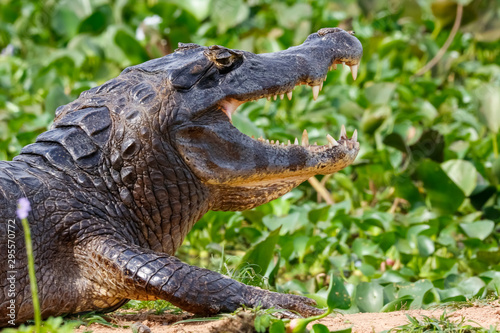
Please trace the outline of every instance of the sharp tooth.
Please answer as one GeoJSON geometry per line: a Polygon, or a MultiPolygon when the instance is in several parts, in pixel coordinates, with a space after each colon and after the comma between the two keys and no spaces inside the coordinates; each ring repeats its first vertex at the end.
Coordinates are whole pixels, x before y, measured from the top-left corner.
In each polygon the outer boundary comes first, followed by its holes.
{"type": "Polygon", "coordinates": [[[342,125],[341,128],[340,139],[347,138],[346,134],[346,130],[344,125],[342,125]]]}
{"type": "Polygon", "coordinates": [[[342,62],[343,70],[345,68],[345,64],[346,63],[342,62]]]}
{"type": "Polygon", "coordinates": [[[283,146],[284,148],[285,144],[284,141],[283,143],[282,141],[281,146],[283,146]]]}
{"type": "Polygon", "coordinates": [[[343,144],[346,148],[347,146],[347,141],[343,141],[343,144]]]}
{"type": "Polygon", "coordinates": [[[262,136],[257,140],[261,141],[264,141],[263,137],[262,136]]]}
{"type": "Polygon", "coordinates": [[[279,145],[280,143],[278,139],[276,142],[276,145],[279,145]]]}
{"type": "Polygon", "coordinates": [[[269,102],[271,99],[271,98],[272,97],[268,96],[266,97],[269,102]]]}
{"type": "Polygon", "coordinates": [[[320,92],[322,90],[324,82],[321,82],[320,87],[320,92]]]}
{"type": "Polygon", "coordinates": [[[269,139],[266,139],[266,143],[269,143],[269,139]]]}
{"type": "Polygon", "coordinates": [[[335,71],[337,69],[337,65],[335,62],[332,66],[332,67],[335,71]]]}
{"type": "Polygon", "coordinates": [[[357,142],[357,139],[358,135],[357,130],[354,130],[353,134],[351,138],[352,141],[357,142]]]}
{"type": "Polygon", "coordinates": [[[358,68],[359,65],[354,65],[350,66],[350,67],[353,79],[354,80],[356,80],[357,76],[358,68]]]}
{"type": "Polygon", "coordinates": [[[291,91],[287,93],[287,96],[290,101],[292,98],[293,92],[291,91]]]}
{"type": "Polygon", "coordinates": [[[328,141],[329,141],[330,147],[337,146],[338,144],[338,143],[330,134],[326,134],[328,135],[326,136],[328,141]]]}
{"type": "Polygon", "coordinates": [[[274,140],[271,140],[271,144],[274,144],[274,140]]]}
{"type": "Polygon", "coordinates": [[[294,144],[297,145],[299,144],[298,140],[299,139],[295,138],[294,144]]]}
{"type": "Polygon", "coordinates": [[[277,96],[278,95],[275,95],[274,94],[273,98],[276,102],[277,96]]]}
{"type": "Polygon", "coordinates": [[[314,85],[316,86],[312,86],[313,98],[316,101],[318,97],[319,93],[320,87],[319,85],[314,85]]]}
{"type": "Polygon", "coordinates": [[[317,146],[317,142],[314,142],[314,146],[317,146]]]}
{"type": "Polygon", "coordinates": [[[302,140],[302,146],[306,147],[309,146],[309,140],[307,130],[305,130],[303,131],[302,140]]]}
{"type": "Polygon", "coordinates": [[[280,99],[283,100],[284,98],[284,94],[280,94],[280,99]]]}
{"type": "Polygon", "coordinates": [[[287,145],[291,145],[291,143],[289,139],[287,145]]]}

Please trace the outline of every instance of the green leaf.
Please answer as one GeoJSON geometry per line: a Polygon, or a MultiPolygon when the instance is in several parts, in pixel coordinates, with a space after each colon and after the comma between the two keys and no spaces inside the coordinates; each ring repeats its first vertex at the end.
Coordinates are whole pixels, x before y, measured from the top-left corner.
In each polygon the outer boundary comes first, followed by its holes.
{"type": "Polygon", "coordinates": [[[435,246],[433,241],[428,237],[423,235],[419,235],[417,238],[417,244],[419,252],[419,254],[423,257],[427,257],[433,254],[435,250],[435,246]]]}
{"type": "Polygon", "coordinates": [[[339,277],[335,277],[332,272],[330,276],[330,285],[327,292],[327,305],[329,309],[348,309],[351,305],[351,298],[344,285],[344,280],[339,277]]]}
{"type": "Polygon", "coordinates": [[[437,290],[440,297],[440,301],[444,303],[445,302],[460,301],[464,301],[468,300],[466,298],[458,288],[451,288],[447,289],[443,289],[445,290],[437,289],[437,290]]]}
{"type": "Polygon", "coordinates": [[[495,224],[493,221],[485,220],[481,220],[483,221],[479,221],[471,223],[461,223],[460,226],[465,233],[469,238],[476,238],[482,240],[486,239],[493,231],[495,224]]]}
{"type": "Polygon", "coordinates": [[[65,94],[64,89],[63,87],[59,86],[53,86],[49,92],[45,100],[45,109],[46,111],[51,113],[55,112],[56,108],[60,106],[68,103],[72,101],[70,97],[65,94]]]}
{"type": "Polygon", "coordinates": [[[402,310],[407,309],[409,309],[410,305],[413,301],[414,297],[409,295],[405,295],[405,296],[399,298],[386,304],[381,310],[380,312],[390,312],[402,310]]]}
{"type": "Polygon", "coordinates": [[[383,293],[383,287],[376,283],[372,282],[362,282],[357,286],[356,291],[355,302],[361,312],[379,312],[383,307],[384,298],[383,293]]]}
{"type": "Polygon", "coordinates": [[[79,27],[79,32],[86,32],[95,34],[99,34],[103,32],[110,23],[112,16],[112,12],[111,8],[107,5],[103,5],[98,8],[88,17],[82,21],[79,27]]]}
{"type": "Polygon", "coordinates": [[[239,265],[240,269],[248,265],[254,265],[260,268],[255,270],[259,274],[264,274],[266,271],[274,255],[274,249],[276,245],[279,238],[279,233],[281,228],[277,228],[277,229],[271,232],[266,239],[256,244],[249,249],[245,255],[241,260],[239,265]]]}
{"type": "Polygon", "coordinates": [[[371,105],[388,105],[391,99],[393,94],[396,87],[396,83],[382,82],[380,83],[376,83],[366,88],[364,92],[367,99],[371,105]]]}
{"type": "MultiPolygon", "coordinates": [[[[276,277],[277,277],[280,266],[281,255],[281,251],[278,251],[278,256],[276,260],[276,263],[272,269],[271,270],[269,266],[265,276],[268,278],[269,284],[271,286],[275,287],[276,285],[276,277]]],[[[272,263],[271,261],[270,264],[272,263]]]]}
{"type": "Polygon", "coordinates": [[[378,248],[378,245],[373,243],[371,240],[367,239],[360,238],[356,238],[353,243],[352,247],[352,251],[359,257],[361,258],[365,255],[370,255],[376,252],[378,248]]]}
{"type": "Polygon", "coordinates": [[[266,227],[267,227],[271,230],[275,230],[277,228],[281,228],[281,235],[287,234],[291,234],[302,227],[306,225],[308,221],[301,218],[300,213],[298,212],[293,212],[293,213],[280,217],[272,215],[268,215],[264,217],[262,221],[266,227]]]}
{"type": "Polygon", "coordinates": [[[254,124],[256,123],[252,121],[247,117],[237,112],[232,115],[232,117],[233,125],[238,128],[241,132],[249,136],[254,136],[257,138],[264,135],[264,131],[254,124]]]}
{"type": "Polygon", "coordinates": [[[429,129],[424,131],[418,141],[414,144],[410,146],[410,150],[415,161],[421,160],[424,158],[428,158],[433,161],[441,163],[444,159],[444,139],[443,135],[439,132],[433,129],[429,129]]]}
{"type": "Polygon", "coordinates": [[[120,29],[116,31],[114,38],[115,43],[123,50],[123,52],[130,61],[133,64],[145,62],[145,61],[149,60],[149,56],[144,49],[137,40],[128,33],[120,29]]]}
{"type": "MultiPolygon", "coordinates": [[[[500,183],[500,157],[497,157],[493,162],[492,167],[492,171],[494,176],[495,176],[497,184],[498,183],[500,183]]],[[[493,140],[496,140],[496,134],[495,137],[493,140]]]]}
{"type": "Polygon", "coordinates": [[[330,333],[330,331],[325,325],[321,324],[314,324],[311,332],[316,333],[330,333]]]}
{"type": "Polygon", "coordinates": [[[297,3],[288,7],[285,3],[275,2],[272,7],[275,12],[281,14],[276,16],[277,19],[280,26],[282,26],[288,29],[293,29],[297,27],[301,20],[309,19],[312,13],[312,10],[310,5],[306,3],[297,3]]]}
{"type": "Polygon", "coordinates": [[[308,247],[308,242],[310,238],[311,237],[305,236],[299,236],[295,238],[294,237],[293,244],[295,252],[299,258],[299,262],[303,263],[302,262],[304,257],[307,251],[308,247]]]}
{"type": "Polygon", "coordinates": [[[240,23],[248,17],[249,13],[249,9],[247,5],[241,0],[211,0],[211,13],[212,21],[217,24],[218,28],[218,33],[224,33],[230,28],[240,23]]]}
{"type": "Polygon", "coordinates": [[[69,9],[62,7],[64,8],[58,8],[54,13],[51,21],[51,25],[55,32],[58,34],[68,38],[72,37],[76,34],[80,22],[78,16],[74,12],[69,9]]]}
{"type": "Polygon", "coordinates": [[[361,124],[363,133],[372,134],[390,117],[391,113],[391,109],[386,105],[381,105],[383,106],[379,106],[372,108],[368,109],[364,112],[361,124]]]}
{"type": "Polygon", "coordinates": [[[255,331],[259,333],[263,333],[266,332],[269,327],[271,323],[271,316],[268,314],[264,314],[262,315],[258,315],[255,317],[254,324],[255,331]]]}
{"type": "Polygon", "coordinates": [[[478,94],[480,99],[481,105],[480,110],[484,124],[494,133],[498,133],[500,128],[500,114],[499,110],[500,100],[500,87],[494,84],[486,84],[478,89],[478,94]]]}
{"type": "Polygon", "coordinates": [[[461,291],[464,296],[468,298],[477,297],[481,296],[483,290],[486,285],[484,281],[480,278],[476,276],[474,276],[465,280],[456,287],[461,291]]]}
{"type": "Polygon", "coordinates": [[[496,250],[498,251],[478,251],[477,254],[477,259],[482,262],[484,262],[490,265],[497,265],[500,261],[500,250],[496,250]]]}
{"type": "Polygon", "coordinates": [[[424,200],[422,196],[417,187],[411,179],[406,175],[399,175],[392,178],[392,181],[395,187],[396,196],[402,198],[406,200],[415,208],[419,207],[424,205],[424,200]]]}
{"type": "Polygon", "coordinates": [[[401,283],[399,286],[398,297],[402,297],[408,295],[413,297],[414,299],[410,306],[412,309],[421,308],[423,303],[423,299],[427,291],[433,288],[433,284],[428,280],[418,280],[420,281],[401,283]]]}
{"type": "Polygon", "coordinates": [[[426,159],[420,163],[417,169],[418,178],[422,180],[428,196],[428,198],[432,207],[443,214],[450,214],[455,212],[461,205],[465,198],[463,191],[450,179],[440,166],[439,164],[433,161],[426,159]]]}
{"type": "Polygon", "coordinates": [[[395,148],[404,153],[408,153],[409,149],[406,143],[400,134],[394,132],[384,137],[383,143],[388,146],[395,148]]]}
{"type": "Polygon", "coordinates": [[[312,328],[312,333],[351,333],[352,331],[352,327],[331,331],[328,328],[328,327],[322,324],[314,324],[312,328]]]}
{"type": "Polygon", "coordinates": [[[285,333],[286,331],[284,322],[280,320],[277,320],[272,323],[269,329],[269,333],[285,333]]]}
{"type": "MultiPolygon", "coordinates": [[[[496,194],[496,187],[494,186],[482,185],[478,185],[474,190],[470,197],[471,202],[475,209],[480,210],[481,210],[486,203],[492,196],[496,194]]],[[[500,158],[496,160],[500,161],[500,158]]]]}
{"type": "Polygon", "coordinates": [[[202,0],[174,0],[175,2],[178,6],[183,8],[189,12],[194,16],[195,16],[198,21],[203,21],[209,15],[209,11],[210,1],[202,0]]]}
{"type": "Polygon", "coordinates": [[[477,180],[477,173],[476,169],[473,164],[468,161],[462,160],[448,160],[440,165],[449,177],[451,179],[460,187],[466,196],[469,196],[474,190],[476,186],[477,180]]]}

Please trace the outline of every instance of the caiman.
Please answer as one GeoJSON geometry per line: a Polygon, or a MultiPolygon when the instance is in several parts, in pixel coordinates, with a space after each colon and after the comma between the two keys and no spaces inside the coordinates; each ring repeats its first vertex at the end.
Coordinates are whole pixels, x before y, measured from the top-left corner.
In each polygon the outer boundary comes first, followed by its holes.
{"type": "Polygon", "coordinates": [[[303,44],[276,53],[256,54],[215,45],[209,47],[184,43],[172,54],[127,68],[116,78],[82,93],[75,101],[58,108],[52,128],[38,136],[35,143],[25,146],[12,162],[0,161],[0,328],[34,318],[23,230],[15,209],[19,198],[28,198],[32,209],[28,217],[32,236],[42,318],[91,311],[113,311],[130,300],[166,300],[186,311],[206,315],[232,311],[241,306],[289,309],[305,316],[319,313],[312,300],[303,296],[277,293],[246,285],[218,273],[181,262],[174,255],[193,225],[209,210],[237,211],[250,209],[279,197],[314,175],[334,173],[352,163],[359,150],[356,132],[349,139],[343,127],[337,140],[329,135],[326,145],[310,144],[305,131],[301,142],[275,143],[247,136],[232,125],[231,117],[240,104],[255,100],[287,95],[290,99],[295,85],[310,85],[315,99],[328,72],[339,64],[349,65],[355,78],[363,48],[353,33],[337,28],[324,28],[308,37],[303,44]]]}

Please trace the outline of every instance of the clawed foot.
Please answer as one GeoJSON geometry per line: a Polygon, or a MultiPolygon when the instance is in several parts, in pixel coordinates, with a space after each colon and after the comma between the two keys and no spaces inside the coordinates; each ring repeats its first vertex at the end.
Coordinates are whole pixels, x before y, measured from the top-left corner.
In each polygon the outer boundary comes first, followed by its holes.
{"type": "Polygon", "coordinates": [[[282,316],[290,318],[298,318],[299,316],[295,312],[304,317],[308,317],[322,314],[324,311],[314,307],[313,305],[317,305],[315,301],[307,297],[290,294],[283,294],[251,287],[250,286],[245,296],[245,300],[248,306],[256,307],[260,305],[264,308],[270,308],[283,309],[288,311],[281,311],[279,312],[282,316]]]}

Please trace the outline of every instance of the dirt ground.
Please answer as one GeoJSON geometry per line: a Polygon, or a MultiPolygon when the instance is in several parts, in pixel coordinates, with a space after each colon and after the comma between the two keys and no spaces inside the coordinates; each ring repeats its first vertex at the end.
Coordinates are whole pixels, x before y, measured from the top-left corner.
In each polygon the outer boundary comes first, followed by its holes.
{"type": "MultiPolygon", "coordinates": [[[[327,326],[330,330],[334,330],[351,327],[353,332],[379,332],[400,326],[408,323],[406,314],[420,318],[424,316],[439,318],[445,309],[450,318],[458,322],[465,317],[465,323],[475,326],[482,326],[488,329],[491,325],[500,327],[500,300],[488,304],[476,305],[459,309],[443,308],[431,310],[416,310],[385,313],[362,313],[331,316],[324,319],[319,322],[327,326]]],[[[79,327],[75,332],[114,333],[131,332],[131,326],[138,321],[150,328],[152,333],[180,333],[203,332],[253,332],[252,327],[248,322],[252,322],[250,314],[242,314],[234,319],[226,319],[209,322],[196,322],[172,325],[177,321],[192,318],[190,314],[176,315],[171,314],[155,315],[147,313],[135,314],[114,313],[107,317],[119,327],[114,328],[97,324],[79,327]]],[[[147,332],[140,328],[139,333],[147,332]]]]}

